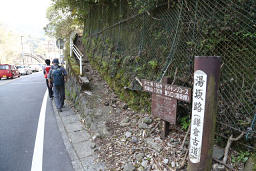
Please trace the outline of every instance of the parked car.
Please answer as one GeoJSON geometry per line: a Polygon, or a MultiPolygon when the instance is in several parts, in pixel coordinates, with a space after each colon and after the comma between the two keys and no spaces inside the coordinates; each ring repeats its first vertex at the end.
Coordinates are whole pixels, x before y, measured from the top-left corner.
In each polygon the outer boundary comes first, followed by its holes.
{"type": "Polygon", "coordinates": [[[15,67],[17,68],[21,75],[27,75],[32,74],[32,73],[31,69],[27,66],[19,66],[15,67]]]}
{"type": "Polygon", "coordinates": [[[20,77],[20,74],[16,67],[14,65],[4,64],[0,64],[0,79],[5,78],[7,79],[10,78],[20,77]]]}
{"type": "Polygon", "coordinates": [[[32,71],[33,72],[37,72],[42,71],[42,70],[41,66],[37,65],[30,65],[29,67],[32,71]]]}
{"type": "Polygon", "coordinates": [[[32,70],[27,66],[26,67],[28,76],[30,74],[32,74],[32,70]]]}

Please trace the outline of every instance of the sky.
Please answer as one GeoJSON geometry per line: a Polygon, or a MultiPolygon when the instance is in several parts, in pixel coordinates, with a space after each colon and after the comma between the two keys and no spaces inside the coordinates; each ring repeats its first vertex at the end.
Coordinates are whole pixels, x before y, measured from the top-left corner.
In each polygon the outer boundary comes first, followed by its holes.
{"type": "Polygon", "coordinates": [[[2,23],[18,33],[23,34],[39,37],[43,37],[44,35],[43,27],[47,24],[46,13],[47,8],[51,5],[51,0],[1,0],[0,7],[0,23],[2,23]]]}

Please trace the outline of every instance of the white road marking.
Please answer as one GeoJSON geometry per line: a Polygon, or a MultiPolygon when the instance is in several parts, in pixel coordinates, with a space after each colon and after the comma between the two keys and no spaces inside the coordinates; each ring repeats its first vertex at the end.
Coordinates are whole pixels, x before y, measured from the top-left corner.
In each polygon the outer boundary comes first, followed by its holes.
{"type": "Polygon", "coordinates": [[[9,85],[24,85],[37,84],[42,84],[42,82],[27,82],[23,83],[13,83],[9,85]]]}
{"type": "Polygon", "coordinates": [[[45,118],[46,108],[48,95],[48,91],[46,89],[43,100],[40,113],[38,124],[36,137],[33,156],[32,162],[31,171],[42,171],[43,156],[43,152],[44,136],[45,118]]]}
{"type": "Polygon", "coordinates": [[[7,84],[8,83],[10,83],[15,80],[3,80],[0,82],[0,86],[7,84]]]}

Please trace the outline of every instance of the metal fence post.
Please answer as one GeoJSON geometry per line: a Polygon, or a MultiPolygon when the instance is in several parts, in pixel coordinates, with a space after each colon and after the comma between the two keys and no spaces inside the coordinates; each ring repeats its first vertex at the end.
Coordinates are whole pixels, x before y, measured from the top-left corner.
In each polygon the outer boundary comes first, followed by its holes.
{"type": "Polygon", "coordinates": [[[82,77],[82,54],[80,57],[80,62],[79,60],[80,64],[80,74],[82,77]]]}
{"type": "Polygon", "coordinates": [[[217,103],[217,93],[219,81],[220,71],[221,57],[215,56],[196,56],[194,62],[194,75],[193,98],[192,109],[191,130],[190,139],[189,156],[189,160],[188,171],[210,171],[212,166],[212,157],[213,141],[215,130],[216,121],[217,103]]]}

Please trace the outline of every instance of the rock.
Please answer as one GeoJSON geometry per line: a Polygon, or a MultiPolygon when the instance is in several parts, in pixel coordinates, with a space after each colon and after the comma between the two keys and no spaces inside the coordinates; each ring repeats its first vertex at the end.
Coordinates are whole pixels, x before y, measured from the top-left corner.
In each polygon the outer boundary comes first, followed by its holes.
{"type": "Polygon", "coordinates": [[[80,82],[83,84],[89,84],[89,80],[86,76],[80,77],[82,76],[79,76],[80,82]]]}
{"type": "Polygon", "coordinates": [[[98,138],[100,138],[100,134],[98,133],[96,133],[92,138],[93,142],[94,141],[98,138]]]}
{"type": "Polygon", "coordinates": [[[94,114],[95,116],[99,116],[98,117],[103,115],[103,112],[101,108],[100,110],[96,110],[94,114]]]}
{"type": "Polygon", "coordinates": [[[130,125],[129,121],[131,120],[127,117],[128,118],[124,118],[120,123],[120,126],[125,127],[125,126],[129,126],[130,125]]]}
{"type": "Polygon", "coordinates": [[[112,99],[112,104],[116,104],[117,100],[116,99],[112,99]]]}
{"type": "Polygon", "coordinates": [[[175,164],[176,166],[175,161],[172,161],[171,163],[171,167],[174,168],[175,168],[175,164]]]}
{"type": "Polygon", "coordinates": [[[119,141],[124,142],[126,142],[126,140],[127,139],[123,138],[119,141]]]}
{"type": "Polygon", "coordinates": [[[213,154],[212,155],[214,159],[216,159],[221,160],[221,159],[224,155],[224,148],[222,148],[216,145],[214,145],[213,148],[213,154]]]}
{"type": "Polygon", "coordinates": [[[167,165],[169,162],[169,160],[168,159],[164,159],[163,163],[167,165]]]}
{"type": "Polygon", "coordinates": [[[127,123],[131,120],[128,118],[129,117],[125,118],[120,122],[127,123]]]}
{"type": "Polygon", "coordinates": [[[150,133],[149,133],[145,130],[143,130],[142,135],[143,138],[147,138],[148,137],[150,133]]]}
{"type": "Polygon", "coordinates": [[[94,143],[93,142],[90,146],[92,150],[93,149],[96,148],[96,144],[94,143]]]}
{"type": "Polygon", "coordinates": [[[158,144],[160,143],[157,143],[153,140],[155,139],[149,138],[148,138],[145,140],[148,145],[158,152],[161,152],[162,151],[162,147],[158,144]]]}
{"type": "Polygon", "coordinates": [[[120,115],[122,111],[120,110],[122,109],[116,108],[116,113],[120,115]]]}
{"type": "Polygon", "coordinates": [[[124,104],[122,108],[123,109],[125,110],[128,109],[128,105],[126,104],[124,104]]]}
{"type": "Polygon", "coordinates": [[[139,171],[144,171],[145,169],[141,166],[136,170],[139,171]]]}
{"type": "Polygon", "coordinates": [[[144,153],[138,153],[135,157],[138,162],[139,160],[139,162],[143,159],[144,155],[144,153]]]}
{"type": "Polygon", "coordinates": [[[151,124],[152,123],[152,119],[149,117],[145,117],[142,119],[143,123],[147,124],[151,124]]]}
{"type": "Polygon", "coordinates": [[[105,125],[102,129],[102,132],[103,136],[108,136],[112,135],[112,132],[109,131],[105,125]]]}
{"type": "Polygon", "coordinates": [[[138,141],[137,137],[133,136],[131,140],[132,143],[137,143],[138,141]]]}
{"type": "Polygon", "coordinates": [[[213,171],[225,171],[225,166],[217,163],[215,163],[212,168],[213,171]]]}
{"type": "Polygon", "coordinates": [[[132,119],[131,121],[131,125],[132,127],[136,127],[138,123],[138,120],[136,119],[132,119]]]}
{"type": "Polygon", "coordinates": [[[124,167],[124,169],[122,170],[127,171],[135,171],[135,168],[132,163],[127,163],[124,167]]]}
{"type": "Polygon", "coordinates": [[[254,155],[252,155],[247,161],[245,166],[244,171],[249,171],[256,170],[256,154],[254,155]]]}
{"type": "Polygon", "coordinates": [[[109,102],[105,102],[104,104],[105,106],[109,106],[109,102]]]}
{"type": "Polygon", "coordinates": [[[145,169],[148,165],[149,161],[147,160],[143,160],[141,164],[145,169]]]}
{"type": "Polygon", "coordinates": [[[138,128],[139,127],[141,129],[149,129],[150,127],[146,124],[142,122],[139,122],[138,128]]]}
{"type": "Polygon", "coordinates": [[[178,151],[177,149],[176,154],[181,154],[183,152],[179,150],[178,151]]]}
{"type": "Polygon", "coordinates": [[[152,165],[149,165],[146,169],[146,171],[151,171],[152,169],[152,165]]]}
{"type": "Polygon", "coordinates": [[[132,133],[127,131],[125,134],[126,138],[127,138],[131,137],[132,133]]]}
{"type": "Polygon", "coordinates": [[[120,126],[125,127],[130,125],[130,123],[120,123],[120,126]]]}
{"type": "Polygon", "coordinates": [[[84,91],[84,93],[90,96],[92,95],[92,92],[90,91],[84,91]]]}

